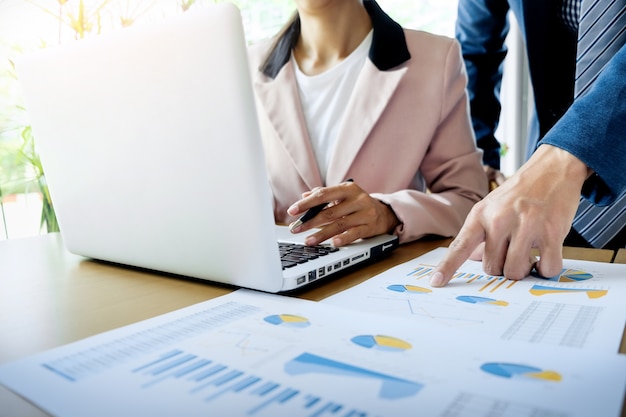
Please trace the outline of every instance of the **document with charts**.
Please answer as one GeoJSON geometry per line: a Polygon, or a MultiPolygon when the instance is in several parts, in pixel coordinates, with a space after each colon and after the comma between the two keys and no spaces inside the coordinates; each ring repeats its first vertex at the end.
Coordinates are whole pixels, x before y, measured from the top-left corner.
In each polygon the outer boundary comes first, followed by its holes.
{"type": "Polygon", "coordinates": [[[430,275],[445,253],[446,248],[438,248],[433,251],[390,269],[361,284],[325,299],[323,303],[410,319],[414,323],[434,325],[438,328],[438,332],[447,331],[473,339],[482,339],[486,343],[494,340],[511,341],[541,346],[558,346],[581,350],[597,350],[613,353],[618,352],[626,320],[626,265],[573,260],[565,260],[561,273],[551,278],[528,277],[520,281],[514,281],[484,273],[480,262],[470,260],[464,263],[447,286],[442,288],[431,287],[429,283],[430,275]]]}
{"type": "Polygon", "coordinates": [[[228,295],[12,362],[0,365],[0,383],[54,415],[62,417],[159,416],[252,416],[267,417],[330,416],[341,417],[466,416],[540,416],[559,417],[618,416],[626,382],[626,357],[616,354],[590,355],[556,346],[528,346],[510,342],[459,339],[451,334],[438,335],[432,323],[418,324],[405,318],[370,314],[283,296],[240,290],[228,295]]]}

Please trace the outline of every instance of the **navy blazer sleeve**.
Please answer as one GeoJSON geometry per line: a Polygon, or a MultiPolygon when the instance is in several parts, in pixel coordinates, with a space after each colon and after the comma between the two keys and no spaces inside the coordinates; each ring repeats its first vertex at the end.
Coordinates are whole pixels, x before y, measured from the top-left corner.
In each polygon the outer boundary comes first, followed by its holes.
{"type": "Polygon", "coordinates": [[[595,173],[586,183],[583,189],[583,195],[595,203],[601,205],[611,203],[626,187],[626,46],[625,44],[609,62],[588,93],[576,100],[565,114],[545,136],[541,142],[553,145],[568,151],[587,164],[595,173]]]}
{"type": "Polygon", "coordinates": [[[472,122],[477,142],[477,146],[483,150],[483,164],[500,169],[500,145],[494,135],[501,112],[500,91],[503,69],[503,62],[507,52],[505,40],[509,30],[509,23],[507,15],[509,8],[508,2],[500,0],[459,0],[457,18],[455,31],[457,40],[460,42],[468,76],[468,92],[472,122]]]}

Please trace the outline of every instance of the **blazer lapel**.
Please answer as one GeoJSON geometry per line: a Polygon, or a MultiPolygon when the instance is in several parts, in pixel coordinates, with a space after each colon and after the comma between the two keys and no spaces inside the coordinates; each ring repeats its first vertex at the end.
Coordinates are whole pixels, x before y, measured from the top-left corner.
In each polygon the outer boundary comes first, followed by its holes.
{"type": "Polygon", "coordinates": [[[311,146],[306,124],[299,99],[299,94],[293,64],[290,60],[281,70],[274,79],[255,82],[255,87],[259,101],[278,137],[305,183],[309,188],[313,188],[321,184],[321,178],[313,150],[311,146]]]}
{"type": "Polygon", "coordinates": [[[401,66],[397,69],[386,71],[379,71],[370,60],[366,60],[363,68],[355,84],[352,96],[345,110],[342,124],[327,174],[327,184],[336,184],[344,181],[357,154],[384,110],[407,70],[406,66],[401,66]]]}

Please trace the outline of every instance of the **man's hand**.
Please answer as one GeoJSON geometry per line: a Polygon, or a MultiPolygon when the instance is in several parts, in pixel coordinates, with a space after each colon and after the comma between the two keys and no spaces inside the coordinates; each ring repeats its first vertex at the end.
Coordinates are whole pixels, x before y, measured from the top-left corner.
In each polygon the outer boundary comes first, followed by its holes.
{"type": "Polygon", "coordinates": [[[431,285],[437,287],[446,285],[463,262],[479,251],[480,245],[484,242],[482,261],[485,272],[491,275],[503,275],[509,279],[519,280],[527,276],[533,266],[531,250],[536,247],[540,253],[540,259],[535,266],[542,276],[553,276],[559,273],[562,267],[562,243],[568,232],[577,209],[583,183],[591,173],[585,164],[568,152],[550,145],[541,145],[529,160],[511,177],[474,206],[457,237],[451,244],[446,255],[436,268],[431,278],[431,285]]]}

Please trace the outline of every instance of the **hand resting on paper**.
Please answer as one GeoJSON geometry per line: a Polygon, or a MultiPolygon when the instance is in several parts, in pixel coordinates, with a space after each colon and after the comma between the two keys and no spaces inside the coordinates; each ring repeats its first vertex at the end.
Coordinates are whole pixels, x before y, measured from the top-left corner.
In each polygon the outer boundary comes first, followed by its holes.
{"type": "Polygon", "coordinates": [[[546,276],[555,276],[562,267],[562,246],[577,209],[583,183],[591,171],[577,158],[565,151],[550,145],[541,145],[529,160],[510,178],[474,206],[457,237],[452,242],[446,255],[436,268],[431,278],[431,285],[436,287],[445,286],[459,266],[470,257],[482,261],[485,272],[492,275],[503,275],[509,279],[519,280],[529,275],[532,268],[536,268],[539,274],[546,276]],[[535,247],[540,252],[540,261],[534,262],[531,253],[535,247]]]}

